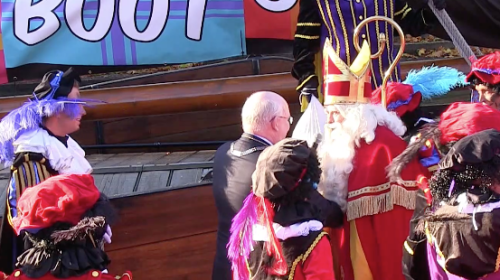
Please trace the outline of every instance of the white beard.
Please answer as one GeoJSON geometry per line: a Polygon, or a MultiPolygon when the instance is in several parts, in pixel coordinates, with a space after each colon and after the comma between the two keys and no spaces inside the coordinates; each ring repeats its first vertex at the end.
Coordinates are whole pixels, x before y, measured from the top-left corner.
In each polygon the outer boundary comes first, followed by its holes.
{"type": "Polygon", "coordinates": [[[354,105],[336,105],[338,110],[344,118],[342,124],[336,123],[328,124],[325,130],[325,136],[318,151],[318,155],[321,163],[322,174],[318,188],[319,192],[328,200],[336,202],[345,213],[347,207],[348,185],[349,177],[354,168],[353,162],[356,152],[356,148],[359,147],[362,140],[369,144],[375,139],[375,130],[380,125],[388,127],[391,131],[400,136],[405,133],[406,128],[400,119],[392,112],[387,112],[386,109],[379,105],[365,104],[358,104],[354,105]]]}
{"type": "Polygon", "coordinates": [[[335,124],[325,129],[325,137],[320,147],[318,155],[320,159],[322,172],[321,178],[318,187],[319,192],[327,199],[336,202],[345,213],[347,206],[348,183],[349,175],[353,169],[353,159],[355,155],[355,141],[346,129],[340,125],[335,124]]]}

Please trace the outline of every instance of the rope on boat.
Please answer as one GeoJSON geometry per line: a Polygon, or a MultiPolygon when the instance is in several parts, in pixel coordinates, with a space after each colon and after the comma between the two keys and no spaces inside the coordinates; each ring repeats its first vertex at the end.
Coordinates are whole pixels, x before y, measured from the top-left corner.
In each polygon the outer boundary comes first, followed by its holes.
{"type": "MultiPolygon", "coordinates": [[[[471,58],[475,60],[477,58],[473,51],[464,38],[448,14],[445,9],[439,10],[436,8],[433,1],[429,0],[428,4],[430,8],[437,18],[449,36],[455,46],[458,50],[461,56],[465,59],[469,66],[471,66],[471,58]]],[[[482,55],[481,51],[477,48],[479,55],[482,55]]]]}

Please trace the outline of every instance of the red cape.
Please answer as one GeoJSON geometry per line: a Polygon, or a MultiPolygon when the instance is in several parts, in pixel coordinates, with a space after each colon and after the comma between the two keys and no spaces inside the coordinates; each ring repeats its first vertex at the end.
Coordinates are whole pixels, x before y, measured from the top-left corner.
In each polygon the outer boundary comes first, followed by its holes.
{"type": "Polygon", "coordinates": [[[371,275],[373,280],[404,280],[401,262],[404,241],[408,235],[410,220],[415,206],[416,192],[418,188],[416,180],[419,175],[428,175],[428,170],[422,166],[416,157],[402,172],[403,184],[388,181],[386,168],[392,160],[406,149],[407,143],[401,138],[385,127],[379,126],[375,130],[376,135],[374,141],[369,144],[363,141],[357,149],[353,164],[354,168],[349,176],[348,187],[348,202],[345,222],[342,229],[332,231],[332,249],[336,263],[337,278],[342,274],[344,280],[354,280],[355,270],[360,278],[371,275]]]}
{"type": "Polygon", "coordinates": [[[356,154],[354,158],[354,166],[353,170],[349,176],[348,187],[348,201],[347,218],[349,221],[360,217],[386,212],[392,210],[394,205],[398,205],[410,209],[414,209],[415,205],[415,199],[414,195],[417,189],[417,185],[415,181],[418,175],[428,175],[428,171],[419,163],[417,159],[413,160],[404,170],[401,177],[405,180],[405,184],[400,184],[393,182],[389,184],[386,169],[395,157],[402,153],[407,148],[407,143],[400,137],[396,135],[386,127],[382,126],[378,126],[375,131],[375,139],[369,144],[361,140],[361,146],[356,149],[356,154]]]}

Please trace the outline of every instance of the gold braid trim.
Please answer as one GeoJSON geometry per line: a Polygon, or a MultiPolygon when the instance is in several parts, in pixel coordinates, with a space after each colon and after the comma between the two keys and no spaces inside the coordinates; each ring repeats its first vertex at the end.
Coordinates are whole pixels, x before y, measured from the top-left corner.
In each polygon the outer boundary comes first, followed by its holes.
{"type": "Polygon", "coordinates": [[[291,267],[290,272],[288,279],[293,280],[294,276],[295,270],[300,261],[303,265],[307,259],[317,245],[320,241],[323,236],[328,235],[328,233],[324,231],[322,231],[315,239],[313,242],[305,252],[297,257],[294,261],[291,267]]]}
{"type": "Polygon", "coordinates": [[[412,249],[408,244],[408,241],[405,241],[404,243],[404,247],[407,252],[412,256],[414,255],[414,251],[412,249]]]}
{"type": "Polygon", "coordinates": [[[305,35],[299,34],[295,34],[295,36],[293,37],[298,38],[311,40],[315,40],[320,38],[320,36],[315,36],[305,35]]]}
{"type": "Polygon", "coordinates": [[[307,77],[301,84],[296,87],[297,92],[298,91],[302,89],[309,80],[316,76],[317,75],[311,75],[307,77]]]}
{"type": "Polygon", "coordinates": [[[407,15],[407,14],[413,9],[409,8],[405,10],[401,18],[402,19],[404,19],[407,15]]]}
{"type": "Polygon", "coordinates": [[[321,26],[321,23],[305,22],[304,22],[297,23],[297,26],[304,26],[319,27],[321,26]]]}
{"type": "Polygon", "coordinates": [[[497,254],[497,256],[495,268],[495,272],[498,272],[500,268],[500,247],[497,254]]]}
{"type": "Polygon", "coordinates": [[[407,2],[404,7],[400,10],[395,13],[394,12],[394,16],[397,16],[404,13],[406,10],[407,9],[409,8],[407,2]]]}
{"type": "MultiPolygon", "coordinates": [[[[367,187],[370,188],[374,188],[378,192],[388,189],[388,192],[377,195],[365,196],[348,202],[346,214],[347,214],[347,220],[349,221],[366,216],[387,212],[393,210],[395,204],[409,209],[415,209],[416,199],[416,190],[409,190],[395,183],[387,183],[377,187],[367,187]]],[[[371,191],[369,190],[362,193],[368,193],[371,191]]],[[[413,182],[416,187],[416,182],[413,182]]],[[[365,188],[358,191],[363,191],[365,188]]],[[[350,197],[351,193],[347,196],[350,197]]]]}

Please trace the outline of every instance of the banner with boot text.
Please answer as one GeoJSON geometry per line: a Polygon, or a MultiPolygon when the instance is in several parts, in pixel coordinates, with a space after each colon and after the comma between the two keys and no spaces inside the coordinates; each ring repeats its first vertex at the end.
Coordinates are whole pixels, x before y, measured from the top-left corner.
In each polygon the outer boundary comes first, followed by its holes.
{"type": "Polygon", "coordinates": [[[200,62],[238,56],[246,54],[245,38],[263,38],[292,40],[298,11],[298,0],[1,0],[0,84],[7,82],[6,69],[34,63],[70,65],[103,66],[113,66],[169,64],[200,62]]]}

